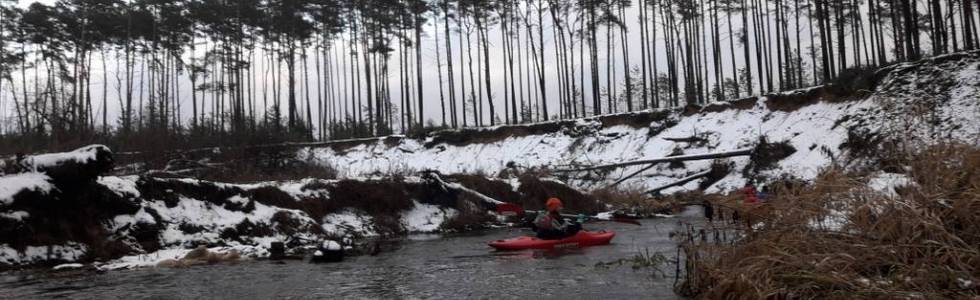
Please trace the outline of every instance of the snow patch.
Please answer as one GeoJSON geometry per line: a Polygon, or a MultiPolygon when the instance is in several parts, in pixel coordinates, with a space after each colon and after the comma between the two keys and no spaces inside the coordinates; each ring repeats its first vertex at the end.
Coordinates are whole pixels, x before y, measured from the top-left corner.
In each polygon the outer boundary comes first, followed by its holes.
{"type": "Polygon", "coordinates": [[[138,176],[103,176],[97,179],[98,183],[106,187],[118,195],[124,197],[129,196],[137,198],[141,196],[141,194],[137,188],[136,180],[138,179],[138,176]]]}
{"type": "Polygon", "coordinates": [[[11,212],[4,212],[0,213],[0,218],[5,218],[14,220],[19,221],[23,221],[23,219],[27,218],[31,215],[28,212],[24,211],[13,211],[11,212]]]}
{"type": "MultiPolygon", "coordinates": [[[[125,256],[102,264],[97,264],[98,268],[104,270],[133,269],[138,268],[155,267],[162,261],[171,259],[177,260],[182,258],[194,249],[175,248],[170,249],[164,249],[150,253],[125,256]]],[[[268,256],[268,252],[266,248],[244,245],[234,245],[236,246],[213,247],[207,250],[217,253],[226,253],[232,250],[238,251],[243,258],[259,258],[268,256]]]]}
{"type": "Polygon", "coordinates": [[[142,223],[145,224],[157,224],[156,220],[153,216],[146,212],[145,208],[142,208],[132,215],[118,215],[113,218],[112,224],[109,228],[115,232],[120,230],[128,226],[142,223]]]}
{"type": "Polygon", "coordinates": [[[911,178],[904,174],[888,173],[879,173],[870,178],[867,187],[876,192],[881,193],[890,197],[897,197],[898,195],[896,189],[901,187],[905,187],[914,184],[914,182],[911,178]]]}
{"type": "Polygon", "coordinates": [[[54,185],[50,182],[50,177],[40,173],[21,173],[0,177],[0,205],[10,205],[13,201],[13,196],[22,191],[32,191],[39,192],[46,194],[55,189],[54,185]]]}
{"type": "Polygon", "coordinates": [[[31,166],[41,168],[53,167],[70,161],[80,164],[88,163],[97,159],[97,153],[100,151],[111,152],[108,147],[101,145],[89,145],[70,152],[41,154],[39,155],[34,155],[27,158],[24,160],[31,166]]]}
{"type": "Polygon", "coordinates": [[[87,246],[79,243],[69,242],[63,245],[37,246],[28,246],[22,251],[18,251],[7,244],[0,244],[0,263],[11,265],[15,265],[28,264],[51,260],[72,261],[76,261],[82,257],[87,251],[87,246]]]}
{"type": "Polygon", "coordinates": [[[58,265],[52,268],[54,270],[72,269],[76,269],[84,267],[84,265],[79,263],[67,263],[69,264],[64,264],[58,265]]]}
{"type": "Polygon", "coordinates": [[[341,245],[335,241],[331,240],[327,240],[322,243],[321,247],[324,249],[332,251],[338,251],[342,249],[341,245]]]}
{"type": "Polygon", "coordinates": [[[446,220],[453,218],[458,215],[457,210],[450,208],[443,208],[437,205],[425,204],[414,201],[414,206],[412,209],[402,213],[402,221],[407,231],[414,233],[425,233],[437,231],[446,220]]]}
{"type": "Polygon", "coordinates": [[[373,218],[365,213],[352,209],[348,209],[341,212],[327,215],[323,217],[321,226],[325,232],[336,236],[345,237],[352,235],[371,236],[376,236],[377,234],[373,228],[373,218]]]}

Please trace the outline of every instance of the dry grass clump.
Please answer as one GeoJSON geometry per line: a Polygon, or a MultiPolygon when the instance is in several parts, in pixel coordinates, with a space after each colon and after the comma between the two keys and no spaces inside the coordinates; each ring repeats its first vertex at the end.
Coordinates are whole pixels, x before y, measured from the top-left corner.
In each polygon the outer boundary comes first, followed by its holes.
{"type": "Polygon", "coordinates": [[[833,170],[827,171],[811,185],[776,190],[768,203],[756,206],[733,206],[744,215],[738,229],[742,238],[733,243],[707,243],[689,237],[683,245],[687,258],[687,279],[678,289],[681,293],[707,299],[732,298],[972,298],[980,297],[980,149],[963,146],[936,146],[912,156],[907,176],[913,181],[892,195],[869,189],[868,178],[833,170]]]}

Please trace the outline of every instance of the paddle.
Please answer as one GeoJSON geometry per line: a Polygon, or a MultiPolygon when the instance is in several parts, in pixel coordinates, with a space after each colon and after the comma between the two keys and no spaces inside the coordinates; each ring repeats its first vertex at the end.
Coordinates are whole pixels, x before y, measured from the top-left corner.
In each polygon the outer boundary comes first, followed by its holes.
{"type": "MultiPolygon", "coordinates": [[[[500,203],[496,205],[497,214],[498,213],[505,216],[522,216],[528,213],[541,213],[541,211],[530,211],[524,210],[521,206],[511,203],[500,203]]],[[[592,216],[585,216],[592,220],[617,222],[642,226],[642,224],[636,220],[617,216],[610,216],[607,218],[603,218],[592,216]]],[[[573,219],[577,217],[576,215],[562,214],[563,217],[573,219]]]]}

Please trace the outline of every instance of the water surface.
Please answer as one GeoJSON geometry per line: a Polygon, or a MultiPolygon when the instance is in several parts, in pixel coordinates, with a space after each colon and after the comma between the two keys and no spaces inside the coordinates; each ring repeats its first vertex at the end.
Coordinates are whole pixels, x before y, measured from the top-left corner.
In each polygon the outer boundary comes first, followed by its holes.
{"type": "Polygon", "coordinates": [[[630,299],[649,298],[664,299],[679,298],[672,292],[674,264],[669,263],[661,268],[667,276],[653,276],[654,270],[649,268],[634,270],[631,262],[603,267],[595,264],[631,258],[641,252],[662,253],[673,261],[676,249],[675,243],[667,237],[679,219],[643,220],[643,226],[614,223],[594,223],[585,225],[587,229],[609,229],[618,232],[611,245],[551,252],[533,251],[497,252],[486,246],[486,242],[530,233],[521,229],[504,229],[449,236],[414,236],[397,243],[397,250],[384,252],[376,256],[352,257],[341,263],[329,264],[312,264],[296,261],[277,263],[266,261],[252,261],[229,265],[217,265],[178,269],[149,269],[112,271],[102,274],[87,272],[28,272],[0,274],[0,298],[19,299],[46,298],[95,299],[293,299],[360,298],[529,299],[547,298],[630,299]]]}

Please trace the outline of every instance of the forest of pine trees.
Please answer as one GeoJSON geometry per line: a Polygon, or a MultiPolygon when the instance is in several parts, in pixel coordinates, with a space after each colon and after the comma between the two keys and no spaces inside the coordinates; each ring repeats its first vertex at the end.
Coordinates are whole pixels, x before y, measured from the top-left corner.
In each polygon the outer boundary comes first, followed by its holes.
{"type": "Polygon", "coordinates": [[[524,123],[711,102],[832,82],[841,72],[980,47],[979,19],[980,0],[355,0],[59,0],[52,5],[0,0],[0,137],[6,145],[31,144],[49,147],[80,142],[149,139],[199,140],[201,144],[290,140],[327,140],[419,132],[430,129],[524,123]]]}

